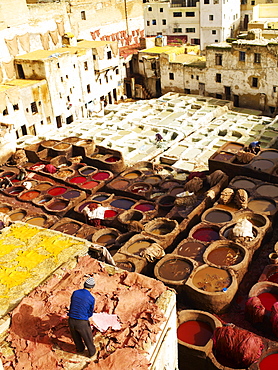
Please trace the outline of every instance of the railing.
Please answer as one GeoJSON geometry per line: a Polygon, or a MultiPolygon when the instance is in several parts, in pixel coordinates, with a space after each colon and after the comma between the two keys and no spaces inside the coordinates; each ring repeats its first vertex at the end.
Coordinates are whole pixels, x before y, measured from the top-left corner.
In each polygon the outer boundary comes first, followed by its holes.
{"type": "Polygon", "coordinates": [[[197,2],[199,1],[195,0],[173,0],[170,5],[170,7],[174,8],[177,7],[195,7],[197,6],[197,2]]]}

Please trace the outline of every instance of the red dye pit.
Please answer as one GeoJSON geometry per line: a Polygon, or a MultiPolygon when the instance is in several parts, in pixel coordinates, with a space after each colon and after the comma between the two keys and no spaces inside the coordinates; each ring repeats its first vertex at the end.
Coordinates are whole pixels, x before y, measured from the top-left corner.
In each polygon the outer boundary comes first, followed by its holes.
{"type": "Polygon", "coordinates": [[[105,158],[105,162],[113,163],[119,161],[120,159],[120,158],[113,156],[111,157],[110,157],[106,159],[105,158]]]}
{"type": "Polygon", "coordinates": [[[76,176],[78,177],[75,177],[69,180],[70,183],[78,184],[80,183],[84,183],[86,181],[86,177],[80,176],[76,176]]]}
{"type": "Polygon", "coordinates": [[[83,184],[82,185],[83,188],[87,189],[91,189],[97,186],[99,183],[95,181],[90,181],[86,182],[83,184]]]}
{"type": "Polygon", "coordinates": [[[40,193],[39,191],[29,191],[27,192],[22,194],[19,198],[22,200],[28,201],[33,199],[37,197],[40,193]]]}
{"type": "Polygon", "coordinates": [[[134,208],[134,209],[139,210],[143,212],[145,212],[149,211],[154,210],[155,206],[153,204],[147,203],[143,203],[136,205],[134,208]]]}
{"type": "Polygon", "coordinates": [[[192,235],[194,239],[206,242],[208,242],[219,239],[219,233],[215,229],[209,228],[201,228],[197,230],[192,235]]]}
{"type": "Polygon", "coordinates": [[[58,196],[63,194],[68,190],[64,187],[57,187],[53,188],[49,190],[48,191],[47,193],[53,196],[58,196]]]}
{"type": "Polygon", "coordinates": [[[267,356],[259,363],[259,369],[262,370],[278,370],[278,353],[274,353],[274,354],[267,356]]]}
{"type": "Polygon", "coordinates": [[[98,180],[104,180],[108,179],[110,175],[108,174],[110,173],[104,172],[99,172],[95,174],[92,177],[93,179],[98,180]]]}
{"type": "Polygon", "coordinates": [[[117,214],[117,212],[113,210],[106,210],[104,213],[104,218],[108,218],[115,217],[117,214]]]}
{"type": "Polygon", "coordinates": [[[271,311],[271,309],[274,303],[276,303],[278,300],[278,294],[268,293],[270,292],[264,292],[266,293],[261,293],[258,297],[261,301],[262,305],[264,306],[267,311],[271,311]]]}
{"type": "Polygon", "coordinates": [[[197,321],[191,320],[186,322],[185,322],[180,325],[177,330],[177,335],[178,339],[189,344],[199,346],[205,346],[212,336],[213,332],[211,326],[207,323],[201,321],[197,321]]]}

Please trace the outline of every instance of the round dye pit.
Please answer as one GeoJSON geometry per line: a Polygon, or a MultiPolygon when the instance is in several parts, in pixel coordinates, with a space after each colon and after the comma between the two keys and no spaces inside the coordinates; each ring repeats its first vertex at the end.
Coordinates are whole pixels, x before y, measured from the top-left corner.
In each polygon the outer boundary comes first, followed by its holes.
{"type": "Polygon", "coordinates": [[[41,226],[41,227],[44,226],[45,222],[46,222],[46,218],[42,217],[35,217],[31,218],[25,221],[27,223],[32,225],[41,226]]]}
{"type": "Polygon", "coordinates": [[[97,204],[99,203],[91,202],[86,202],[82,204],[78,209],[79,212],[82,212],[84,208],[90,204],[97,204]]]}
{"type": "Polygon", "coordinates": [[[125,180],[116,180],[118,181],[113,181],[115,182],[111,183],[111,187],[113,187],[115,189],[121,190],[126,188],[129,184],[129,182],[125,180]]]}
{"type": "Polygon", "coordinates": [[[201,260],[202,258],[203,252],[205,251],[206,247],[205,245],[197,242],[185,242],[177,248],[176,252],[177,254],[182,256],[187,257],[198,260],[201,260]]]}
{"type": "Polygon", "coordinates": [[[29,191],[28,191],[24,193],[19,196],[19,199],[26,201],[29,201],[39,196],[40,194],[40,192],[35,190],[31,190],[29,191]]]}
{"type": "Polygon", "coordinates": [[[9,215],[10,219],[13,221],[19,221],[23,219],[26,215],[26,212],[20,211],[18,212],[16,212],[9,215]]]}
{"type": "Polygon", "coordinates": [[[228,151],[240,151],[238,150],[243,149],[243,145],[234,143],[227,143],[229,144],[225,145],[225,150],[228,151]]]}
{"type": "Polygon", "coordinates": [[[275,203],[270,200],[264,199],[253,199],[248,202],[248,208],[251,210],[256,213],[267,212],[273,212],[276,210],[276,206],[275,203]]]}
{"type": "Polygon", "coordinates": [[[178,326],[177,332],[177,336],[179,340],[192,345],[199,346],[205,346],[211,338],[213,334],[213,330],[209,324],[205,322],[197,320],[191,320],[185,322],[178,326]]]}
{"type": "Polygon", "coordinates": [[[166,181],[160,185],[162,189],[169,189],[175,186],[178,186],[179,184],[179,182],[173,181],[166,181]]]}
{"type": "Polygon", "coordinates": [[[99,182],[95,181],[88,181],[84,183],[81,186],[82,188],[87,189],[92,189],[99,185],[99,182]]]}
{"type": "Polygon", "coordinates": [[[192,270],[192,266],[188,262],[181,259],[175,258],[167,260],[159,267],[158,273],[161,278],[165,280],[175,281],[179,281],[184,280],[188,278],[192,270]]]}
{"type": "Polygon", "coordinates": [[[216,160],[226,162],[231,160],[234,156],[234,154],[230,153],[221,152],[217,154],[216,154],[213,159],[216,160]]]}
{"type": "Polygon", "coordinates": [[[232,216],[229,212],[222,210],[211,210],[205,215],[204,220],[208,222],[215,223],[223,223],[228,222],[232,220],[232,216]]]}
{"type": "Polygon", "coordinates": [[[54,185],[47,183],[41,183],[37,185],[36,186],[36,190],[43,191],[45,191],[54,185]]]}
{"type": "Polygon", "coordinates": [[[87,176],[91,174],[97,170],[96,168],[92,167],[86,167],[84,168],[79,171],[82,175],[87,176]]]}
{"type": "Polygon", "coordinates": [[[173,229],[169,227],[169,228],[166,226],[162,225],[158,227],[153,229],[150,231],[152,234],[159,235],[166,235],[172,232],[173,230],[173,229]]]}
{"type": "Polygon", "coordinates": [[[115,240],[117,236],[118,235],[110,234],[104,234],[100,236],[96,241],[98,243],[100,243],[105,244],[109,242],[109,243],[115,241],[115,240]]]}
{"type": "Polygon", "coordinates": [[[273,353],[275,354],[271,354],[262,359],[259,364],[259,369],[262,370],[278,370],[278,353],[273,353]]]}
{"type": "Polygon", "coordinates": [[[52,202],[48,205],[47,204],[47,208],[53,211],[59,211],[64,209],[68,206],[68,202],[67,202],[60,200],[56,200],[52,202]]]}
{"type": "Polygon", "coordinates": [[[106,157],[105,162],[112,163],[118,162],[120,159],[119,157],[112,156],[107,158],[106,157]]]}
{"type": "Polygon", "coordinates": [[[120,262],[116,262],[116,266],[121,269],[131,272],[135,272],[135,267],[133,263],[129,261],[118,261],[120,262]]]}
{"type": "Polygon", "coordinates": [[[193,283],[198,289],[209,292],[222,292],[224,288],[228,288],[232,282],[231,278],[229,274],[226,270],[216,268],[208,266],[208,267],[203,268],[196,272],[193,278],[193,283]]]}
{"type": "Polygon", "coordinates": [[[23,187],[12,187],[5,189],[6,190],[8,194],[15,196],[19,195],[21,192],[25,190],[25,188],[23,187]]]}
{"type": "Polygon", "coordinates": [[[266,185],[261,185],[258,187],[257,187],[256,191],[259,195],[269,197],[275,198],[278,197],[278,186],[273,185],[269,185],[265,184],[266,185]]]}
{"type": "Polygon", "coordinates": [[[110,205],[113,207],[121,209],[125,209],[126,210],[131,208],[135,203],[136,202],[128,199],[121,198],[123,199],[117,199],[111,202],[110,205]]]}
{"type": "Polygon", "coordinates": [[[67,170],[66,169],[62,170],[59,170],[56,174],[57,177],[62,178],[64,179],[69,177],[73,175],[74,173],[75,172],[71,170],[67,170]]]}
{"type": "Polygon", "coordinates": [[[260,159],[256,160],[251,163],[251,167],[255,170],[264,171],[268,169],[269,169],[274,166],[274,163],[272,161],[265,159],[260,159]]]}
{"type": "Polygon", "coordinates": [[[132,254],[139,255],[140,255],[140,253],[150,246],[151,246],[152,243],[146,240],[141,240],[134,242],[134,243],[127,247],[127,251],[132,254]]]}
{"type": "Polygon", "coordinates": [[[106,195],[98,195],[94,197],[93,196],[93,200],[98,201],[96,202],[101,202],[106,200],[110,197],[106,195]]]}
{"type": "Polygon", "coordinates": [[[141,183],[139,184],[140,183],[136,184],[135,184],[131,186],[130,191],[135,194],[143,195],[145,193],[150,190],[150,185],[141,183]]]}
{"type": "Polygon", "coordinates": [[[0,212],[3,213],[7,213],[12,209],[10,207],[2,205],[1,207],[0,205],[0,212]]]}
{"type": "Polygon", "coordinates": [[[107,180],[110,176],[111,175],[107,172],[99,172],[95,174],[91,177],[95,180],[102,181],[107,180]]]}
{"type": "Polygon", "coordinates": [[[55,187],[53,188],[48,190],[47,193],[50,195],[55,196],[59,196],[63,194],[67,191],[67,188],[63,187],[55,187]]]}
{"type": "Polygon", "coordinates": [[[269,292],[265,292],[260,294],[259,293],[258,297],[261,301],[262,305],[264,306],[267,311],[271,311],[271,309],[274,303],[276,303],[278,300],[278,294],[276,294],[269,292]]]}
{"type": "Polygon", "coordinates": [[[155,209],[155,206],[153,204],[149,203],[142,203],[138,204],[133,208],[140,211],[145,212],[151,211],[155,209]]]}
{"type": "Polygon", "coordinates": [[[174,206],[175,198],[175,197],[168,195],[164,196],[162,196],[159,200],[158,202],[160,207],[165,208],[170,208],[174,206]]]}
{"type": "Polygon", "coordinates": [[[194,239],[206,242],[210,242],[215,240],[219,240],[220,238],[219,233],[216,229],[208,227],[204,227],[196,230],[192,235],[192,236],[194,239]]]}
{"type": "Polygon", "coordinates": [[[141,176],[141,173],[139,172],[129,172],[125,174],[124,175],[123,177],[127,179],[135,179],[141,176]]]}
{"type": "Polygon", "coordinates": [[[158,176],[148,176],[150,177],[146,177],[144,180],[145,183],[149,184],[154,185],[158,184],[161,180],[162,179],[158,176]]]}
{"type": "Polygon", "coordinates": [[[60,142],[62,143],[59,143],[53,146],[55,147],[52,148],[59,150],[67,150],[71,148],[71,144],[60,142]]]}
{"type": "Polygon", "coordinates": [[[207,260],[212,263],[216,265],[223,266],[230,266],[235,265],[241,262],[244,258],[243,254],[239,248],[222,246],[215,249],[210,252],[207,257],[207,260]]]}
{"type": "Polygon", "coordinates": [[[273,159],[277,160],[278,158],[278,153],[277,151],[265,150],[260,153],[259,158],[268,159],[273,159]]]}
{"type": "Polygon", "coordinates": [[[118,213],[114,210],[106,210],[104,213],[104,218],[111,218],[115,217],[118,213]]]}
{"type": "Polygon", "coordinates": [[[59,231],[66,234],[73,235],[79,230],[81,226],[78,224],[73,222],[69,222],[58,226],[54,229],[57,231],[59,231]]]}
{"type": "Polygon", "coordinates": [[[170,191],[170,195],[172,196],[176,196],[178,194],[182,193],[184,191],[183,187],[175,187],[170,191]]]}
{"type": "Polygon", "coordinates": [[[76,184],[81,184],[85,182],[86,182],[86,177],[82,176],[77,176],[72,178],[68,181],[71,183],[76,184]]]}
{"type": "Polygon", "coordinates": [[[69,191],[64,194],[63,193],[63,198],[68,199],[72,199],[76,198],[80,196],[80,192],[76,190],[71,190],[69,191]]]}
{"type": "Polygon", "coordinates": [[[238,207],[234,202],[230,202],[229,204],[218,204],[217,207],[230,212],[238,211],[239,208],[238,207]]]}

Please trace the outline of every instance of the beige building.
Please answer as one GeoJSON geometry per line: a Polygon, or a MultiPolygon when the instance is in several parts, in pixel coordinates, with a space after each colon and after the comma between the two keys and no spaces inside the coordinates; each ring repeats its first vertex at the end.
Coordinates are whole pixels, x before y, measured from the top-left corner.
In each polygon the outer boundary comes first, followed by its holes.
{"type": "Polygon", "coordinates": [[[257,13],[261,13],[261,17],[268,18],[268,17],[272,18],[274,14],[277,17],[277,13],[273,12],[273,8],[271,11],[271,7],[274,6],[276,7],[278,3],[278,0],[241,0],[241,29],[246,31],[248,27],[248,23],[255,20],[256,21],[259,14],[257,13]]]}

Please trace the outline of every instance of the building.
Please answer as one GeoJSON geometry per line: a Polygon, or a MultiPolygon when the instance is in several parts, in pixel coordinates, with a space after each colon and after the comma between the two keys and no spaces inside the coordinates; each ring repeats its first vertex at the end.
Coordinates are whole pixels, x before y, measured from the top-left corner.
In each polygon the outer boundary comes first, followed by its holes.
{"type": "Polygon", "coordinates": [[[256,8],[258,9],[258,5],[262,10],[261,6],[266,6],[268,10],[266,10],[268,13],[268,17],[272,17],[274,13],[271,10],[269,13],[269,5],[271,8],[272,4],[270,3],[277,4],[278,4],[278,0],[241,0],[241,29],[246,31],[248,27],[248,23],[251,21],[256,20],[258,10],[255,10],[256,8]]]}
{"type": "Polygon", "coordinates": [[[240,22],[240,0],[228,0],[224,2],[217,0],[170,0],[168,1],[149,1],[144,4],[144,9],[145,31],[146,36],[153,36],[160,34],[170,36],[176,36],[177,39],[181,38],[184,42],[201,46],[201,50],[204,50],[207,45],[213,42],[220,42],[225,40],[229,37],[233,37],[237,34],[240,22]]]}

